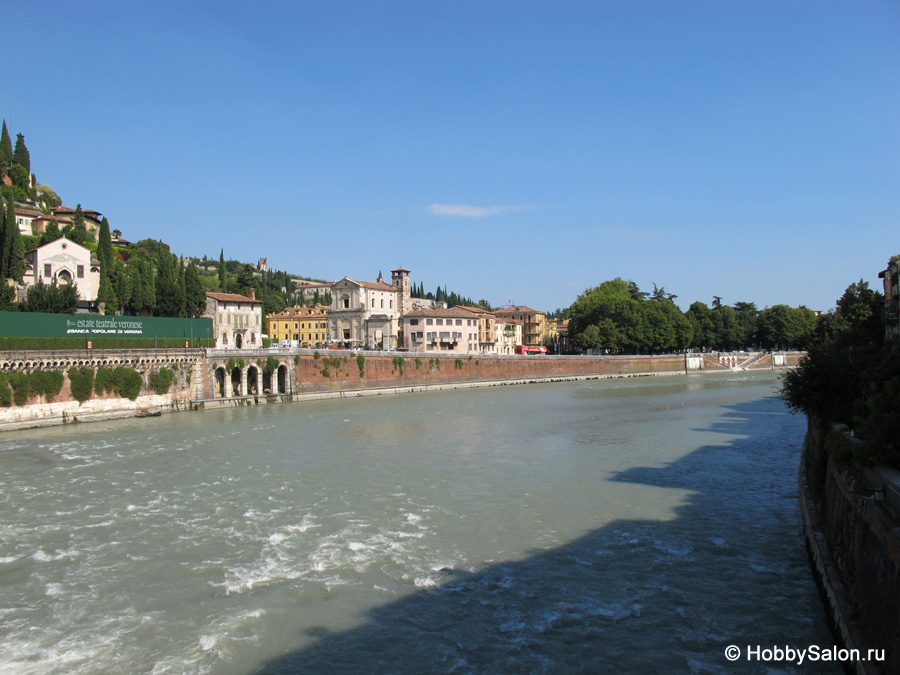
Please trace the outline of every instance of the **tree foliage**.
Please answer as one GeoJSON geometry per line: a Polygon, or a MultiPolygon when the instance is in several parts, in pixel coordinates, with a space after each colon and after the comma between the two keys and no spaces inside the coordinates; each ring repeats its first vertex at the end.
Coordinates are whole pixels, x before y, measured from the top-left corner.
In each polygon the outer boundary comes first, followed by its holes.
{"type": "Polygon", "coordinates": [[[0,132],[0,171],[7,172],[13,163],[13,150],[10,137],[5,120],[3,120],[2,127],[2,132],[0,132]]]}
{"type": "MultiPolygon", "coordinates": [[[[796,369],[786,373],[783,379],[782,395],[790,408],[811,416],[823,424],[839,423],[853,425],[855,417],[866,419],[866,399],[880,387],[889,392],[893,386],[887,383],[890,378],[900,374],[896,352],[885,344],[880,318],[883,301],[881,294],[871,290],[864,281],[850,285],[838,302],[836,310],[820,323],[810,340],[807,355],[796,369]]],[[[872,409],[878,411],[878,403],[873,403],[872,409]]],[[[895,412],[897,403],[895,398],[893,404],[895,412]]]]}
{"type": "Polygon", "coordinates": [[[17,134],[17,139],[13,155],[13,162],[23,167],[29,175],[31,171],[30,164],[30,154],[25,144],[23,134],[17,134]]]}
{"type": "Polygon", "coordinates": [[[55,313],[74,314],[77,308],[78,293],[76,285],[57,285],[56,280],[49,284],[45,284],[39,276],[38,282],[27,289],[24,311],[34,312],[55,313]]]}

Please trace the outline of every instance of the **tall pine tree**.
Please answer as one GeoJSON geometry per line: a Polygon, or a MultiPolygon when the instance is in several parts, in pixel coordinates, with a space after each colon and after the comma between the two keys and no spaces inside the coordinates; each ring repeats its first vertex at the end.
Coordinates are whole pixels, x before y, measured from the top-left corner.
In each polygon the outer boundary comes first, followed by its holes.
{"type": "Polygon", "coordinates": [[[23,134],[17,134],[17,139],[13,156],[13,162],[21,166],[30,174],[30,155],[25,143],[23,134]]]}
{"type": "Polygon", "coordinates": [[[191,260],[185,272],[184,287],[186,312],[189,317],[198,317],[202,315],[206,309],[206,297],[204,288],[200,278],[199,271],[193,260],[191,260]]]}
{"type": "Polygon", "coordinates": [[[13,162],[13,152],[10,135],[9,135],[6,124],[4,119],[2,126],[2,132],[0,132],[0,170],[7,173],[13,162]]]}
{"type": "Polygon", "coordinates": [[[160,250],[157,266],[156,286],[155,290],[156,296],[155,316],[174,318],[182,315],[184,302],[184,294],[178,282],[178,274],[175,268],[175,255],[160,250]]]}
{"type": "Polygon", "coordinates": [[[4,236],[2,269],[3,279],[10,278],[20,282],[24,274],[24,245],[16,222],[14,201],[10,198],[7,202],[6,216],[4,227],[4,236]]]}
{"type": "Polygon", "coordinates": [[[7,206],[0,200],[0,229],[0,284],[7,278],[7,246],[6,242],[7,220],[7,206]]]}
{"type": "Polygon", "coordinates": [[[220,253],[219,266],[218,271],[219,289],[222,293],[226,291],[226,274],[225,270],[224,249],[220,249],[220,253]]]}

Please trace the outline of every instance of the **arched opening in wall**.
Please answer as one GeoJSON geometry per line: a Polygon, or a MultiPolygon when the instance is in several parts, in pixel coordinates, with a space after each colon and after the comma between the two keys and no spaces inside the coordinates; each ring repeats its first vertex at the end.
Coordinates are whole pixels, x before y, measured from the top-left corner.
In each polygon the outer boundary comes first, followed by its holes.
{"type": "Polygon", "coordinates": [[[277,381],[278,393],[282,394],[286,393],[287,383],[287,367],[284,365],[280,365],[277,371],[277,381]]]}
{"type": "Polygon", "coordinates": [[[231,373],[232,396],[239,396],[243,395],[241,387],[241,371],[239,367],[234,367],[231,373]]]}
{"type": "Polygon", "coordinates": [[[242,347],[243,342],[243,338],[241,334],[236,334],[234,340],[235,338],[235,345],[237,349],[241,349],[242,347]]]}
{"type": "Polygon", "coordinates": [[[273,372],[263,371],[262,381],[262,385],[263,393],[267,394],[271,394],[273,391],[273,372]]]}
{"type": "Polygon", "coordinates": [[[59,286],[66,285],[72,285],[73,281],[71,273],[67,270],[62,270],[57,276],[56,281],[59,286]]]}
{"type": "Polygon", "coordinates": [[[258,367],[252,366],[248,368],[247,375],[247,391],[248,395],[260,395],[259,386],[259,372],[258,367]]]}
{"type": "Polygon", "coordinates": [[[218,367],[215,372],[214,397],[225,397],[225,384],[226,372],[223,367],[218,367]]]}

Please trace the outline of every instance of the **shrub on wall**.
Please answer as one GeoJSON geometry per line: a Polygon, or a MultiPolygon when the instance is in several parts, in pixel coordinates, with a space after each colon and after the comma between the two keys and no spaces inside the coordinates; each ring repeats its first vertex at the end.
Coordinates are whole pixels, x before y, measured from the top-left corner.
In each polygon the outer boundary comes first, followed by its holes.
{"type": "Polygon", "coordinates": [[[12,388],[13,392],[13,399],[16,406],[21,406],[25,405],[29,397],[29,377],[24,373],[16,372],[9,375],[9,384],[12,388]]]}
{"type": "Polygon", "coordinates": [[[81,368],[71,367],[67,373],[69,378],[71,394],[80,404],[91,398],[94,381],[94,371],[90,368],[81,368]]]}
{"type": "Polygon", "coordinates": [[[270,375],[275,372],[279,365],[279,363],[277,359],[271,356],[269,356],[266,361],[265,365],[263,369],[265,373],[270,374],[270,375]]]}
{"type": "Polygon", "coordinates": [[[101,366],[95,374],[94,385],[94,393],[98,395],[109,394],[113,393],[115,390],[115,378],[112,370],[101,366]]]}
{"type": "Polygon", "coordinates": [[[5,374],[0,374],[0,404],[4,407],[10,407],[12,403],[12,393],[9,387],[8,379],[5,374]]]}
{"type": "Polygon", "coordinates": [[[115,388],[117,394],[122,397],[133,401],[137,398],[144,380],[136,370],[126,367],[119,367],[113,372],[116,387],[115,388]]]}
{"type": "Polygon", "coordinates": [[[174,371],[164,368],[160,368],[158,372],[152,373],[149,379],[149,388],[159,395],[167,393],[175,378],[175,374],[174,371]]]}
{"type": "Polygon", "coordinates": [[[360,377],[364,377],[365,372],[365,356],[361,354],[357,356],[357,363],[360,375],[360,377]]]}
{"type": "Polygon", "coordinates": [[[62,372],[58,371],[35,371],[29,376],[30,380],[30,393],[43,396],[45,402],[51,402],[61,391],[64,380],[62,372]]]}

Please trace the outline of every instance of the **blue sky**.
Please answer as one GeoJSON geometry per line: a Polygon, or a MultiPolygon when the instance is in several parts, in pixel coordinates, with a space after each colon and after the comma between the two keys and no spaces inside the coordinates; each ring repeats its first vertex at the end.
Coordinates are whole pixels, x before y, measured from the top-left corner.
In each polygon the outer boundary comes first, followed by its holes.
{"type": "Polygon", "coordinates": [[[536,2],[475,0],[170,2],[0,0],[6,58],[0,91],[0,111],[12,134],[23,133],[39,181],[51,185],[67,205],[98,209],[127,239],[162,238],[177,254],[234,258],[323,279],[371,279],[401,264],[430,291],[438,285],[498,305],[510,302],[548,310],[567,306],[585,289],[620,275],[650,292],[654,283],[677,295],[683,309],[695,300],[799,305],[828,310],[849,284],[863,277],[874,286],[889,257],[900,252],[900,4],[892,1],[765,0],[536,2]]]}

